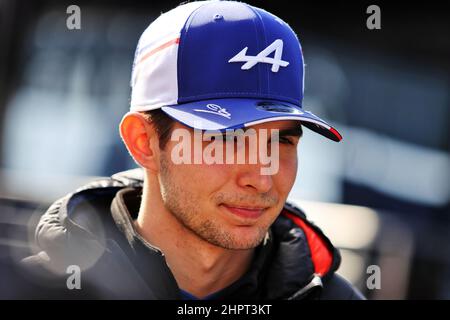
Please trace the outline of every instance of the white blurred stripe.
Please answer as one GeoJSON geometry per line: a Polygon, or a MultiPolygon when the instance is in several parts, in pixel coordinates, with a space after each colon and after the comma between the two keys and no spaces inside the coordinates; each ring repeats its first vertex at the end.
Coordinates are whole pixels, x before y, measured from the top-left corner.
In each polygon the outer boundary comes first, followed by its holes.
{"type": "Polygon", "coordinates": [[[442,205],[448,202],[450,197],[449,186],[450,174],[449,170],[450,162],[449,154],[441,151],[403,142],[362,129],[346,128],[344,132],[346,154],[344,175],[348,180],[365,185],[400,198],[430,205],[442,205]]]}
{"type": "Polygon", "coordinates": [[[444,205],[450,201],[450,155],[445,152],[408,143],[364,129],[349,127],[337,123],[333,123],[343,136],[343,141],[336,143],[325,139],[321,136],[306,129],[300,142],[298,151],[299,161],[299,167],[296,181],[290,194],[290,198],[295,198],[315,201],[336,202],[342,201],[342,179],[365,186],[386,194],[405,200],[425,205],[436,206],[444,205]]]}

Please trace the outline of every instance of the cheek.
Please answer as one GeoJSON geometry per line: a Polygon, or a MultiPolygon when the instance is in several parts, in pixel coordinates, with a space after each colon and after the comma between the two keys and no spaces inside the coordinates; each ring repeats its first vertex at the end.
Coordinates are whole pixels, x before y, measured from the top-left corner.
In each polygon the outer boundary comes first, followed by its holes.
{"type": "Polygon", "coordinates": [[[287,197],[287,196],[291,189],[295,181],[298,167],[298,163],[297,156],[292,155],[288,157],[280,157],[279,172],[273,177],[274,185],[277,189],[280,195],[287,197]]]}
{"type": "Polygon", "coordinates": [[[176,169],[178,172],[178,183],[189,187],[191,191],[196,191],[202,196],[200,197],[208,196],[212,193],[220,189],[229,180],[230,174],[230,166],[225,164],[213,164],[209,165],[205,164],[195,164],[191,165],[175,165],[176,169]]]}

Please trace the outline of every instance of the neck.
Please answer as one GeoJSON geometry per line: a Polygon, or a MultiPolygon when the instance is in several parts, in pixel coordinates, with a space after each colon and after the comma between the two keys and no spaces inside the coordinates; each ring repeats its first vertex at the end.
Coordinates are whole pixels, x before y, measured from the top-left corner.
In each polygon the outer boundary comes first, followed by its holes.
{"type": "Polygon", "coordinates": [[[144,239],[154,246],[158,247],[165,255],[166,261],[174,276],[180,288],[200,298],[221,290],[240,278],[247,270],[251,262],[254,250],[233,250],[221,248],[202,239],[184,226],[166,209],[160,196],[159,187],[155,180],[147,174],[144,184],[142,201],[138,217],[135,223],[136,230],[144,239]]]}

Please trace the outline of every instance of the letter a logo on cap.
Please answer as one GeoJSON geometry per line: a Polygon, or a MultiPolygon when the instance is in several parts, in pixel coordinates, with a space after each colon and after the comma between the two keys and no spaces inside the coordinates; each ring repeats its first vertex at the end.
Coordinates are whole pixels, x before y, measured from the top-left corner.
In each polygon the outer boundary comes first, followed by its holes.
{"type": "Polygon", "coordinates": [[[282,56],[283,46],[283,42],[281,39],[277,39],[270,45],[262,51],[256,56],[247,56],[246,53],[249,47],[246,47],[236,55],[229,60],[228,63],[235,62],[246,62],[241,68],[242,70],[246,70],[250,69],[258,63],[265,63],[272,64],[271,72],[278,72],[280,66],[285,67],[289,65],[289,62],[281,60],[282,56]],[[267,57],[275,50],[274,58],[267,57]]]}

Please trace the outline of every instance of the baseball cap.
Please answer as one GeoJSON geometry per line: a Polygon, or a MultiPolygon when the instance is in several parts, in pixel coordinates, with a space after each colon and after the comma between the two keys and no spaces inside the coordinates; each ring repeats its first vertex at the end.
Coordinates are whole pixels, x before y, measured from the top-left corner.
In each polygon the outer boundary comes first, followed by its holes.
{"type": "Polygon", "coordinates": [[[160,109],[171,117],[189,127],[204,130],[221,130],[243,128],[265,122],[283,120],[299,120],[302,125],[334,141],[340,141],[342,137],[337,130],[320,118],[303,108],[302,103],[304,90],[304,62],[301,46],[296,34],[283,20],[264,10],[241,2],[212,0],[193,2],[181,5],[160,16],[144,30],[139,40],[134,59],[131,83],[132,89],[130,111],[145,111],[160,109]]]}

